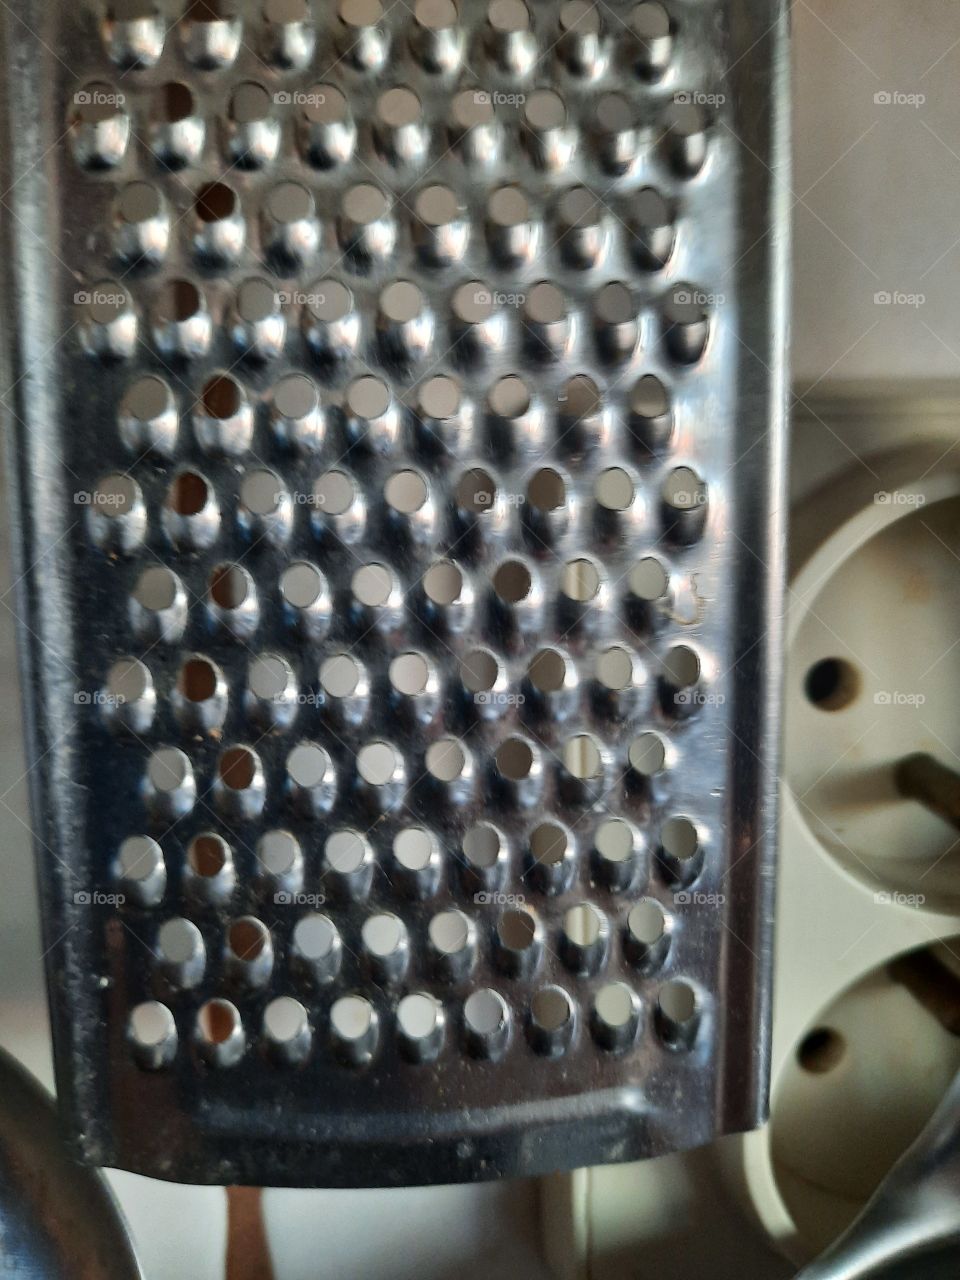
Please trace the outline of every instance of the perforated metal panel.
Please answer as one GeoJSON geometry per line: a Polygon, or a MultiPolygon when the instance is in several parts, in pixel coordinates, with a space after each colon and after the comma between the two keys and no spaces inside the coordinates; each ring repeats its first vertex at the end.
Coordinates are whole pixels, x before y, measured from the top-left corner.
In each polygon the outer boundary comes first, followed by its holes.
{"type": "Polygon", "coordinates": [[[686,1147],[761,1119],[766,1083],[780,525],[783,274],[781,5],[770,2],[589,3],[354,0],[176,7],[134,0],[111,7],[56,4],[5,21],[11,122],[7,264],[14,494],[24,543],[20,622],[31,705],[34,792],[61,1104],[82,1158],[187,1181],[370,1185],[529,1173],[686,1147]]]}

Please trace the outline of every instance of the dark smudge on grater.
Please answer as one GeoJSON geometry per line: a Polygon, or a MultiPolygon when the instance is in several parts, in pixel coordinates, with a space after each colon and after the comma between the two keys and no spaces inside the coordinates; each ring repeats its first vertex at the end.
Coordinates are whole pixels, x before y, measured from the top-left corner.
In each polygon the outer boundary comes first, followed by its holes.
{"type": "Polygon", "coordinates": [[[18,603],[59,1096],[81,1158],[184,1181],[339,1185],[447,1181],[536,1172],[685,1148],[762,1120],[767,1080],[781,551],[785,311],[785,11],[779,0],[673,0],[668,4],[443,0],[167,4],[78,0],[4,14],[7,106],[5,270],[11,501],[21,537],[18,603]]]}

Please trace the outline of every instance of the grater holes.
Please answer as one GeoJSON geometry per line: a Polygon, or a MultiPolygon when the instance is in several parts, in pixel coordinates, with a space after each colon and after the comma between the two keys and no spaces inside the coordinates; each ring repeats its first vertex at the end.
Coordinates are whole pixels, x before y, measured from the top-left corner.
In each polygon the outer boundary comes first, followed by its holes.
{"type": "Polygon", "coordinates": [[[154,121],[170,124],[182,122],[195,115],[195,104],[193,94],[189,86],[181,82],[168,82],[157,89],[153,96],[151,106],[151,116],[154,121]]]}
{"type": "Polygon", "coordinates": [[[156,818],[165,821],[175,820],[184,816],[192,810],[196,797],[196,784],[192,765],[186,754],[175,747],[161,747],[152,752],[148,759],[144,790],[146,803],[156,818]]]}
{"type": "Polygon", "coordinates": [[[561,578],[561,591],[568,599],[576,603],[585,604],[596,598],[599,592],[602,579],[600,571],[595,563],[584,557],[569,560],[563,567],[561,578]]]}
{"type": "Polygon", "coordinates": [[[189,897],[201,905],[223,906],[230,901],[236,884],[236,875],[230,848],[223,838],[213,832],[205,832],[194,837],[187,846],[184,874],[184,888],[189,897]]]}
{"type": "Polygon", "coordinates": [[[529,1039],[535,1051],[550,1057],[557,1057],[566,1051],[573,1034],[576,1016],[572,999],[566,991],[556,986],[545,986],[535,992],[530,1001],[528,1028],[529,1039]]]}
{"type": "Polygon", "coordinates": [[[236,192],[226,184],[219,182],[205,184],[196,194],[194,205],[195,211],[200,221],[204,223],[213,223],[231,218],[236,214],[239,204],[236,192]]]}
{"type": "Polygon", "coordinates": [[[198,288],[190,280],[178,279],[163,284],[158,293],[155,309],[157,316],[162,320],[182,324],[196,317],[203,309],[202,297],[198,288]]]}
{"type": "Polygon", "coordinates": [[[342,955],[342,944],[336,927],[328,917],[319,913],[309,913],[296,922],[291,939],[290,954],[293,968],[315,985],[323,985],[332,981],[339,973],[342,955]]]}
{"type": "Polygon", "coordinates": [[[549,467],[544,467],[535,472],[528,483],[527,492],[528,501],[539,511],[545,513],[553,512],[563,507],[566,501],[566,486],[563,478],[557,470],[549,467]]]}
{"type": "Polygon", "coordinates": [[[593,1006],[591,1024],[595,1040],[603,1048],[613,1052],[626,1051],[635,1040],[639,1024],[640,1009],[637,995],[624,982],[611,982],[598,989],[593,1006]]]}
{"type": "Polygon", "coordinates": [[[563,916],[560,941],[560,955],[567,967],[578,976],[586,976],[594,974],[601,970],[606,962],[609,929],[606,919],[595,905],[588,902],[582,902],[569,907],[563,916]]]}
{"type": "Polygon", "coordinates": [[[128,837],[121,843],[114,865],[114,874],[126,897],[138,906],[155,907],[162,899],[166,885],[166,867],[162,849],[156,841],[146,836],[137,835],[128,837]]]}
{"type": "Polygon", "coordinates": [[[226,375],[217,375],[206,383],[202,392],[202,408],[207,415],[222,421],[234,417],[239,411],[243,403],[243,393],[236,380],[226,375]]]}
{"type": "Polygon", "coordinates": [[[460,508],[473,515],[482,515],[490,510],[497,496],[497,487],[489,472],[480,467],[473,467],[462,475],[457,487],[457,497],[460,508]]]}
{"type": "Polygon", "coordinates": [[[268,1054],[277,1062],[293,1065],[303,1061],[308,1056],[311,1047],[312,1033],[307,1012],[303,1005],[293,997],[281,996],[269,1002],[264,1010],[262,1024],[262,1032],[268,1054]]]}
{"type": "Polygon", "coordinates": [[[142,1068],[156,1070],[169,1064],[175,1056],[178,1042],[177,1028],[173,1015],[167,1006],[156,1001],[147,1001],[134,1006],[129,1015],[127,1023],[127,1037],[135,1059],[142,1068]]]}
{"type": "Polygon", "coordinates": [[[499,565],[494,572],[493,579],[494,590],[503,602],[509,604],[517,604],[527,599],[531,595],[533,588],[533,578],[530,568],[521,560],[508,560],[499,565]]]}
{"type": "Polygon", "coordinates": [[[543,950],[542,935],[538,920],[531,911],[521,908],[504,911],[496,925],[496,958],[499,967],[511,977],[529,977],[535,971],[543,950]]]}
{"type": "Polygon", "coordinates": [[[252,786],[256,775],[256,758],[253,752],[247,748],[238,747],[229,749],[221,756],[218,767],[221,780],[232,790],[245,790],[252,786]]]}
{"type": "Polygon", "coordinates": [[[229,848],[220,837],[212,835],[203,835],[195,838],[190,844],[188,850],[189,864],[194,874],[205,879],[212,879],[222,874],[230,860],[229,848]]]}
{"type": "Polygon", "coordinates": [[[374,980],[380,982],[396,981],[403,976],[409,959],[409,946],[406,928],[398,916],[392,913],[386,912],[370,916],[365,920],[361,929],[361,939],[365,964],[374,980]]]}
{"type": "Polygon", "coordinates": [[[224,1068],[235,1065],[243,1056],[246,1046],[246,1039],[240,1014],[235,1005],[229,1001],[221,998],[215,998],[204,1003],[197,1012],[194,1035],[194,1042],[200,1057],[211,1067],[224,1068]]]}
{"type": "Polygon", "coordinates": [[[426,992],[414,992],[401,999],[397,1006],[396,1015],[397,1029],[401,1052],[411,1061],[421,1063],[434,1060],[439,1054],[443,1039],[444,1025],[443,1005],[431,994],[426,992]]]}
{"type": "Polygon", "coordinates": [[[364,1065],[371,1060],[377,1047],[379,1036],[379,1020],[375,1009],[365,997],[357,995],[346,995],[335,1001],[330,1010],[330,1032],[333,1050],[340,1060],[349,1065],[358,1066],[364,1065]]]}
{"type": "Polygon", "coordinates": [[[239,609],[250,600],[253,582],[249,573],[237,564],[218,564],[210,576],[210,599],[221,609],[239,609]]]}
{"type": "Polygon", "coordinates": [[[496,1059],[502,1056],[506,1049],[509,1037],[510,1019],[509,1010],[502,996],[491,988],[481,988],[470,995],[463,1004],[463,1027],[466,1045],[471,1055],[482,1058],[496,1059]]]}
{"type": "Polygon", "coordinates": [[[274,961],[272,941],[268,929],[253,916],[245,916],[231,922],[227,928],[224,957],[227,973],[242,986],[249,988],[260,988],[270,979],[274,961]]]}
{"type": "Polygon", "coordinates": [[[658,991],[655,1022],[662,1040],[671,1048],[678,1050],[689,1049],[695,1039],[700,1019],[700,1002],[693,985],[681,979],[666,982],[658,991]]]}
{"type": "MultiPolygon", "coordinates": [[[[689,817],[676,815],[667,819],[661,826],[659,834],[659,859],[668,881],[675,885],[688,886],[696,880],[702,871],[705,857],[703,836],[699,828],[689,817]]],[[[686,903],[690,896],[682,891],[676,897],[676,901],[686,903]]]]}
{"type": "Polygon", "coordinates": [[[206,953],[202,935],[196,925],[181,917],[175,917],[164,922],[158,931],[156,951],[160,972],[174,990],[186,990],[196,987],[203,980],[206,964],[206,953]]]}
{"type": "Polygon", "coordinates": [[[183,517],[191,517],[199,515],[207,505],[210,495],[209,485],[202,475],[195,472],[185,471],[177,475],[170,487],[167,503],[172,511],[183,517]]]}
{"type": "Polygon", "coordinates": [[[189,702],[198,703],[208,701],[216,691],[218,683],[218,672],[214,665],[208,660],[201,658],[193,658],[183,665],[178,676],[178,690],[189,702]]]}

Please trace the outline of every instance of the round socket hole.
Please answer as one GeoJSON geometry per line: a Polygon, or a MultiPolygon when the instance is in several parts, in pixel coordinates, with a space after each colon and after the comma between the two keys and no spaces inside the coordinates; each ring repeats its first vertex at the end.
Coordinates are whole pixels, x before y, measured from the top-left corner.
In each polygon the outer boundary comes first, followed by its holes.
{"type": "Polygon", "coordinates": [[[819,660],[808,669],[804,681],[804,692],[809,702],[823,711],[835,711],[844,709],[854,702],[860,690],[861,682],[859,672],[851,663],[841,658],[830,657],[819,660]]]}
{"type": "Polygon", "coordinates": [[[797,1063],[806,1072],[816,1074],[824,1074],[835,1069],[842,1061],[846,1053],[846,1042],[840,1033],[829,1027],[821,1026],[810,1031],[799,1044],[796,1051],[797,1063]]]}
{"type": "Polygon", "coordinates": [[[220,779],[231,791],[243,791],[252,787],[256,773],[256,757],[250,749],[245,747],[233,747],[224,752],[220,758],[218,767],[220,779]]]}

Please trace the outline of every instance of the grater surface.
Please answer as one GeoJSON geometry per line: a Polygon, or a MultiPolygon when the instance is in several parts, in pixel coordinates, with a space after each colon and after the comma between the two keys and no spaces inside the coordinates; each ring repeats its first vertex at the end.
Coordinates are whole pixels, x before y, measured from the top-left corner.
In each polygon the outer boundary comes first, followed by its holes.
{"type": "Polygon", "coordinates": [[[5,15],[8,111],[6,290],[15,314],[8,335],[11,491],[22,539],[18,610],[28,703],[34,808],[60,1103],[82,1159],[190,1182],[368,1186],[527,1174],[684,1148],[761,1122],[767,1085],[781,518],[784,307],[783,6],[775,0],[673,0],[669,3],[444,0],[166,4],[79,0],[5,15]]]}

